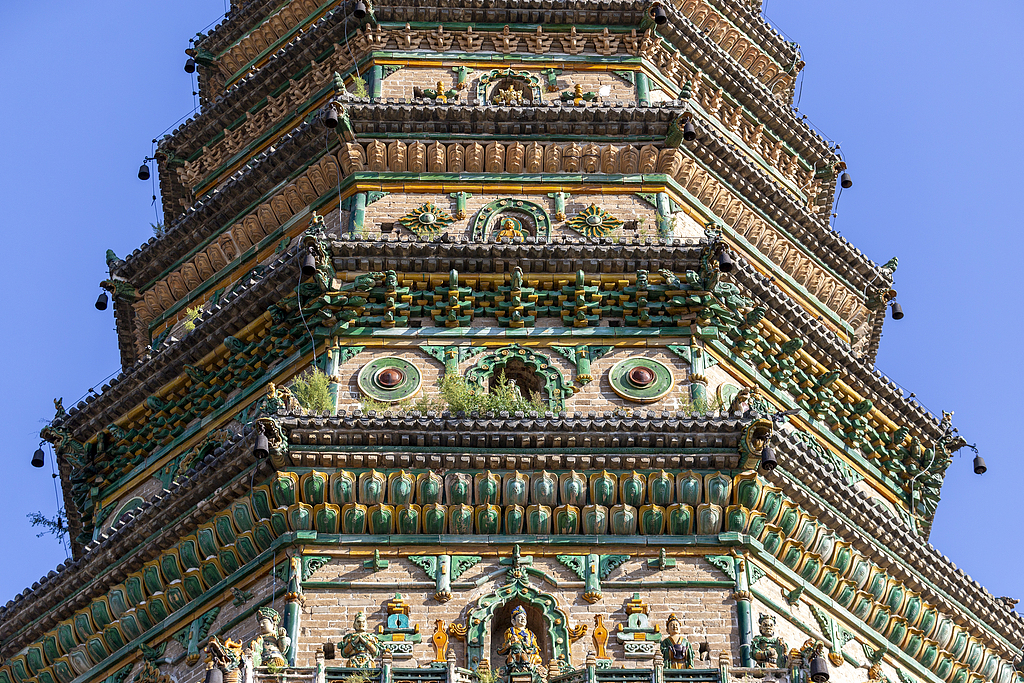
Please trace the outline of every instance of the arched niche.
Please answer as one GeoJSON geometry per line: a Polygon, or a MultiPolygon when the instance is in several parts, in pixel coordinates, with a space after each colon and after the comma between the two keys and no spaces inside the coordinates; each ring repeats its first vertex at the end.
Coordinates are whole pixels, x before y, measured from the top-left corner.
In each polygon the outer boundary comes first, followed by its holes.
{"type": "Polygon", "coordinates": [[[565,399],[573,394],[571,386],[567,384],[558,368],[554,366],[549,358],[530,349],[515,344],[499,348],[481,355],[473,366],[466,371],[466,380],[484,390],[489,388],[492,378],[496,377],[509,363],[515,361],[513,367],[521,365],[543,381],[543,391],[542,395],[551,411],[556,412],[563,410],[565,405],[565,399]]]}
{"type": "Polygon", "coordinates": [[[492,671],[497,671],[504,667],[504,659],[496,654],[505,630],[509,627],[511,611],[518,605],[522,605],[527,611],[527,626],[537,637],[544,666],[552,659],[559,660],[561,669],[567,669],[571,664],[570,643],[568,617],[558,606],[555,598],[530,586],[523,581],[511,581],[496,591],[479,599],[476,607],[468,612],[467,618],[468,630],[466,638],[469,667],[475,671],[482,659],[487,658],[492,671]]]}
{"type": "Polygon", "coordinates": [[[537,204],[523,199],[503,198],[489,203],[480,210],[474,218],[471,234],[475,240],[487,239],[493,236],[515,237],[536,236],[550,237],[551,222],[544,208],[537,204]]]}
{"type": "Polygon", "coordinates": [[[478,102],[492,104],[520,104],[525,105],[538,104],[542,102],[541,86],[538,78],[526,71],[514,71],[510,68],[502,70],[493,70],[483,75],[478,79],[477,88],[477,94],[478,102]],[[521,102],[512,102],[504,101],[500,94],[503,90],[507,92],[510,87],[519,94],[521,102]]]}

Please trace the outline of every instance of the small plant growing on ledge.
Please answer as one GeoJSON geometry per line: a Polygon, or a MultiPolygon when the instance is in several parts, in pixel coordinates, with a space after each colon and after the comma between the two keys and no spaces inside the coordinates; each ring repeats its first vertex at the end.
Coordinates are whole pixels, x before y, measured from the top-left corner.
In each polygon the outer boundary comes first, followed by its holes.
{"type": "Polygon", "coordinates": [[[499,683],[500,677],[489,669],[485,669],[481,667],[474,672],[476,678],[479,683],[499,683]]]}
{"type": "Polygon", "coordinates": [[[31,523],[31,527],[41,527],[44,529],[36,536],[40,538],[48,534],[57,537],[58,541],[63,542],[64,537],[67,533],[67,523],[63,508],[57,510],[56,516],[50,518],[45,516],[40,512],[34,512],[27,515],[31,523]]]}
{"type": "Polygon", "coordinates": [[[296,377],[293,381],[291,387],[292,394],[303,408],[312,413],[321,413],[327,411],[332,411],[334,407],[329,388],[329,377],[319,368],[315,367],[310,370],[296,377]]]}
{"type": "Polygon", "coordinates": [[[477,410],[481,413],[506,411],[510,413],[535,411],[542,414],[549,408],[538,393],[533,392],[528,400],[523,397],[517,384],[500,373],[489,390],[470,385],[462,375],[448,374],[441,379],[439,396],[422,396],[415,400],[409,399],[392,403],[378,401],[364,397],[360,402],[360,407],[363,412],[386,412],[403,413],[413,410],[423,413],[430,411],[472,412],[477,410]]]}
{"type": "Polygon", "coordinates": [[[186,319],[184,325],[184,329],[187,331],[191,331],[196,328],[195,321],[201,314],[203,310],[202,306],[198,306],[194,307],[186,308],[186,319]]]}
{"type": "Polygon", "coordinates": [[[494,411],[523,412],[535,411],[542,413],[548,408],[537,392],[533,392],[529,399],[523,397],[518,385],[500,372],[489,390],[477,388],[468,383],[464,377],[455,375],[446,375],[441,382],[441,396],[452,412],[464,411],[468,413],[475,410],[482,412],[494,411]]]}
{"type": "Polygon", "coordinates": [[[354,85],[354,90],[353,94],[357,97],[362,98],[366,98],[369,96],[366,79],[360,76],[354,76],[352,80],[354,85]]]}

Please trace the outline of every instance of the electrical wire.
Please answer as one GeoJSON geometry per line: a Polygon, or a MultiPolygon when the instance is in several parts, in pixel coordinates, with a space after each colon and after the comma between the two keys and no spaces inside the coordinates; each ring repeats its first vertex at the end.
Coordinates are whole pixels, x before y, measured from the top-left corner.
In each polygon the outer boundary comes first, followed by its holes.
{"type": "Polygon", "coordinates": [[[300,290],[302,282],[302,276],[301,263],[298,274],[298,283],[296,289],[296,302],[301,320],[307,333],[310,337],[313,357],[312,360],[314,368],[317,363],[316,344],[315,340],[306,322],[302,308],[301,294],[300,290]]]}
{"type": "Polygon", "coordinates": [[[47,444],[51,457],[50,456],[51,471],[57,508],[57,522],[62,525],[62,532],[59,536],[62,544],[65,550],[66,559],[70,559],[67,536],[70,532],[64,521],[66,517],[64,514],[58,487],[57,482],[59,477],[55,469],[56,455],[51,444],[47,444]]]}
{"type": "Polygon", "coordinates": [[[840,185],[839,191],[836,197],[833,207],[833,211],[831,215],[830,227],[835,231],[838,232],[835,226],[837,222],[839,204],[843,190],[842,185],[840,185]]]}

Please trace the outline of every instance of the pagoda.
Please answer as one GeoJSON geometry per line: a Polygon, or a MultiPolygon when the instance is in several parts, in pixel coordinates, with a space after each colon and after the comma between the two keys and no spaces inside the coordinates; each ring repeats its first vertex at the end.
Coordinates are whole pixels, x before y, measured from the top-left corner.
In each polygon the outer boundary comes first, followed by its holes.
{"type": "Polygon", "coordinates": [[[946,468],[965,442],[946,415],[930,414],[873,367],[884,320],[901,316],[893,287],[896,259],[879,266],[829,227],[836,187],[851,184],[842,157],[791,108],[802,54],[765,23],[758,0],[453,0],[437,4],[391,0],[235,0],[221,24],[194,40],[185,69],[198,71],[201,111],[158,142],[155,154],[166,231],[123,258],[106,252],[122,370],[100,393],[58,412],[42,433],[57,455],[74,557],[0,609],[0,683],[756,683],[1021,683],[1024,624],[1009,600],[993,597],[927,542],[946,468]]]}

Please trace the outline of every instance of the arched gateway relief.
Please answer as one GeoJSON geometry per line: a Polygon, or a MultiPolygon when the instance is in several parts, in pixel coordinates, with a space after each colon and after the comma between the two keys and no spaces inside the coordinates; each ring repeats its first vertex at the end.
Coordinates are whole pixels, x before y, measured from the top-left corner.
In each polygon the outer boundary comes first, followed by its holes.
{"type": "Polygon", "coordinates": [[[526,71],[514,71],[509,68],[502,70],[493,70],[479,78],[477,85],[477,98],[480,103],[498,104],[507,106],[527,104],[538,104],[542,102],[541,86],[538,78],[526,71]]]}
{"type": "Polygon", "coordinates": [[[559,369],[553,365],[549,358],[517,344],[513,344],[484,354],[477,361],[466,373],[467,381],[482,389],[486,389],[493,378],[508,369],[507,378],[516,384],[528,400],[527,390],[542,381],[542,396],[551,411],[556,412],[564,409],[566,399],[574,393],[571,385],[567,384],[559,369]],[[527,379],[526,374],[534,375],[527,379]]]}
{"type": "Polygon", "coordinates": [[[528,585],[525,567],[517,566],[509,570],[509,581],[494,592],[478,600],[476,608],[469,611],[467,618],[467,656],[470,669],[476,670],[484,658],[488,659],[491,671],[499,671],[504,665],[504,658],[496,654],[506,630],[511,624],[511,615],[517,606],[523,606],[527,614],[527,626],[537,637],[543,666],[547,667],[549,661],[553,659],[559,663],[559,668],[565,670],[571,667],[570,640],[568,617],[558,606],[555,598],[528,585]]]}
{"type": "Polygon", "coordinates": [[[520,199],[504,198],[492,202],[483,207],[474,218],[471,234],[474,240],[485,239],[493,237],[524,238],[528,236],[537,236],[550,237],[551,222],[544,208],[532,202],[520,199]]]}

